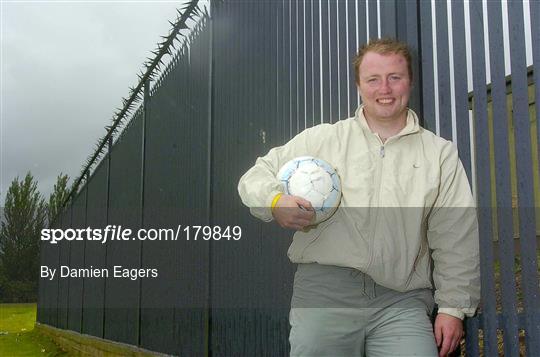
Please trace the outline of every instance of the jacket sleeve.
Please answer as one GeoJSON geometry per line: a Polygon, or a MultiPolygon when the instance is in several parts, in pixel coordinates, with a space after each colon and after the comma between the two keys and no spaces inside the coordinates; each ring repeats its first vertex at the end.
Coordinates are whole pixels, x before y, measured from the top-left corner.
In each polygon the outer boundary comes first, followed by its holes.
{"type": "Polygon", "coordinates": [[[271,204],[274,197],[283,191],[281,182],[276,177],[277,173],[283,164],[295,157],[309,155],[308,140],[308,136],[317,128],[315,127],[303,131],[288,142],[285,145],[271,149],[265,156],[257,158],[255,165],[248,170],[240,179],[238,186],[238,191],[243,204],[250,208],[251,214],[260,219],[267,222],[272,220],[271,204]]]}
{"type": "Polygon", "coordinates": [[[457,149],[448,141],[442,151],[440,184],[437,199],[429,217],[427,237],[434,264],[433,277],[435,288],[435,301],[439,307],[439,312],[455,316],[461,318],[474,315],[480,299],[479,239],[478,234],[478,226],[475,205],[463,166],[459,159],[457,149]]]}

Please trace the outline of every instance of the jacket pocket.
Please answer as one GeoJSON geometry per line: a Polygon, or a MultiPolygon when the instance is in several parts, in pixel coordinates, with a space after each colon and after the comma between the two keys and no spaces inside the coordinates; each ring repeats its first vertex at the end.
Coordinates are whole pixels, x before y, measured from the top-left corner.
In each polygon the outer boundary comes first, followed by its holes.
{"type": "Polygon", "coordinates": [[[304,246],[299,255],[300,259],[303,259],[305,251],[313,244],[314,244],[317,239],[332,225],[336,223],[337,223],[337,221],[331,218],[330,219],[318,225],[322,227],[318,227],[311,238],[308,243],[304,246]]]}
{"type": "Polygon", "coordinates": [[[417,272],[417,268],[419,263],[421,259],[425,253],[426,243],[422,242],[419,247],[418,251],[414,260],[412,269],[409,275],[405,284],[405,288],[409,287],[414,276],[415,275],[417,275],[417,277],[420,277],[418,273],[417,272]]]}

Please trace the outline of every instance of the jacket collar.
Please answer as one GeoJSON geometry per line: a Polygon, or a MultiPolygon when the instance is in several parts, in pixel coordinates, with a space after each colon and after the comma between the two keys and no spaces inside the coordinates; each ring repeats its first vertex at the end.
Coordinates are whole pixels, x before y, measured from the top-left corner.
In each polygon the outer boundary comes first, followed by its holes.
{"type": "MultiPolygon", "coordinates": [[[[409,108],[406,121],[406,126],[397,134],[393,137],[398,137],[403,136],[414,133],[419,132],[420,129],[419,120],[416,114],[413,110],[409,108]]],[[[361,126],[363,130],[375,134],[371,130],[364,115],[363,109],[364,105],[360,105],[355,113],[355,118],[361,126]]]]}

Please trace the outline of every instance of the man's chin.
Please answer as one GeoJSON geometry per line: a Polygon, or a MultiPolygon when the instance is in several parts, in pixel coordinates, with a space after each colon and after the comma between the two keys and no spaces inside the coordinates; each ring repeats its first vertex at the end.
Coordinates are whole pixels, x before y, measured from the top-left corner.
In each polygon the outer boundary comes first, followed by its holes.
{"type": "Polygon", "coordinates": [[[402,114],[406,116],[406,108],[397,108],[394,106],[390,107],[382,108],[381,107],[369,108],[371,109],[364,112],[369,117],[378,120],[391,121],[396,119],[401,118],[402,114]]]}
{"type": "Polygon", "coordinates": [[[406,115],[407,108],[397,108],[394,106],[391,107],[383,108],[378,107],[374,114],[378,117],[382,119],[386,119],[389,120],[402,117],[404,115],[406,115]]]}
{"type": "Polygon", "coordinates": [[[378,118],[386,120],[391,120],[395,118],[399,117],[399,113],[397,111],[393,110],[380,110],[375,113],[375,114],[378,118]]]}

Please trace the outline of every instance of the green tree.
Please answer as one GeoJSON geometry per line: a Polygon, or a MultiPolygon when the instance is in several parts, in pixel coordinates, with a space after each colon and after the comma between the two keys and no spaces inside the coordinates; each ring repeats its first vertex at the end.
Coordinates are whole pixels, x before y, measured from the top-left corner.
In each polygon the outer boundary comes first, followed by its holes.
{"type": "Polygon", "coordinates": [[[48,206],[48,224],[51,225],[62,210],[62,206],[69,194],[69,189],[67,186],[69,179],[68,175],[61,173],[57,178],[56,184],[54,186],[53,191],[49,197],[48,206]]]}
{"type": "Polygon", "coordinates": [[[35,301],[37,297],[37,287],[39,271],[39,246],[41,229],[45,226],[47,212],[45,203],[37,188],[37,184],[30,172],[20,182],[18,177],[13,180],[7,192],[4,207],[4,220],[1,225],[0,232],[0,272],[1,276],[0,281],[0,298],[5,301],[17,302],[22,301],[35,301]]]}

